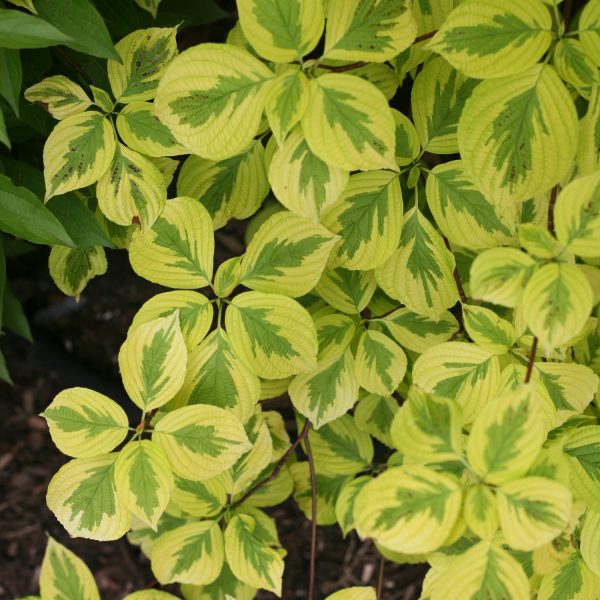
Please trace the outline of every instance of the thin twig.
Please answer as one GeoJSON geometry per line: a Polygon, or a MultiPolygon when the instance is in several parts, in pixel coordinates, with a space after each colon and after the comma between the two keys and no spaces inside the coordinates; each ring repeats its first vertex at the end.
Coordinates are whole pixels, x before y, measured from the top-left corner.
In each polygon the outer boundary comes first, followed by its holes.
{"type": "Polygon", "coordinates": [[[548,208],[548,229],[550,233],[554,234],[554,210],[557,198],[558,187],[554,186],[551,191],[549,203],[548,208]]]}
{"type": "Polygon", "coordinates": [[[529,356],[528,364],[527,365],[527,369],[524,381],[525,383],[529,383],[532,373],[534,363],[537,349],[538,339],[535,335],[533,338],[529,356]]]}
{"type": "Polygon", "coordinates": [[[60,57],[68,64],[85,80],[88,85],[93,85],[93,80],[84,68],[71,58],[63,48],[59,46],[53,48],[55,53],[60,57]]]}
{"type": "Polygon", "coordinates": [[[234,509],[240,505],[260,489],[275,479],[296,448],[307,436],[311,426],[310,420],[306,420],[303,428],[295,441],[286,451],[282,456],[274,468],[268,476],[257,483],[244,494],[241,498],[231,505],[230,509],[234,509]]]}
{"type": "Polygon", "coordinates": [[[318,68],[320,68],[336,72],[343,72],[359,68],[368,64],[369,63],[362,61],[357,62],[344,65],[335,66],[331,65],[328,65],[320,63],[318,68]]]}
{"type": "MultiPolygon", "coordinates": [[[[314,463],[308,435],[305,439],[305,450],[308,460],[311,484],[311,534],[310,555],[309,578],[308,600],[313,600],[315,589],[315,573],[317,530],[317,487],[314,463]]],[[[306,422],[310,425],[309,421],[306,422]]]]}
{"type": "Polygon", "coordinates": [[[414,44],[424,41],[433,37],[437,32],[437,29],[433,31],[429,32],[416,37],[413,43],[414,44]]]}
{"type": "Polygon", "coordinates": [[[380,600],[383,588],[383,580],[384,570],[385,558],[382,556],[380,556],[380,562],[379,566],[377,583],[376,592],[376,600],[380,600]]]}
{"type": "Polygon", "coordinates": [[[563,17],[564,29],[566,33],[569,27],[572,10],[573,0],[566,0],[564,6],[563,13],[563,17]]]}
{"type": "MultiPolygon", "coordinates": [[[[462,303],[467,303],[467,299],[457,267],[455,266],[453,273],[454,277],[458,290],[460,298],[462,303]]],[[[443,237],[444,243],[449,251],[452,252],[448,239],[444,235],[443,237]]]]}

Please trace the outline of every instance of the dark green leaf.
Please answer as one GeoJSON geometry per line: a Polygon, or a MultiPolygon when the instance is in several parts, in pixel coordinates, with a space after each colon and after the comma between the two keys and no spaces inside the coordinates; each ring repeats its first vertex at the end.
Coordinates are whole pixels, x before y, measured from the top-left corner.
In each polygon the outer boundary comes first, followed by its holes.
{"type": "Polygon", "coordinates": [[[7,283],[4,292],[4,303],[2,315],[2,324],[8,329],[27,340],[33,343],[33,339],[28,321],[20,301],[14,295],[7,283]]]}
{"type": "MultiPolygon", "coordinates": [[[[73,41],[70,37],[49,23],[39,18],[21,11],[0,9],[0,47],[13,49],[30,48],[39,48],[68,43],[73,41]]],[[[55,0],[46,0],[50,3],[55,0]]]]}
{"type": "Polygon", "coordinates": [[[19,98],[22,82],[22,74],[20,54],[18,50],[0,48],[0,94],[8,103],[16,115],[19,116],[19,98]]]}

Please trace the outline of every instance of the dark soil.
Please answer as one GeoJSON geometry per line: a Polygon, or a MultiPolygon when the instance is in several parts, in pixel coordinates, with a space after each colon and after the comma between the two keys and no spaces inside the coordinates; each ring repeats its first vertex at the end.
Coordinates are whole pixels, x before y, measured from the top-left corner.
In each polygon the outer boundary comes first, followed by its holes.
{"type": "MultiPolygon", "coordinates": [[[[109,395],[133,415],[135,407],[127,399],[119,380],[116,357],[133,315],[144,301],[161,289],[137,277],[131,270],[124,252],[108,252],[109,272],[91,282],[78,304],[66,298],[57,290],[47,274],[47,255],[41,250],[9,264],[9,277],[16,294],[23,302],[31,322],[36,344],[30,344],[11,334],[4,336],[0,342],[15,384],[11,387],[0,382],[0,511],[0,600],[7,600],[38,591],[39,570],[48,533],[65,544],[85,561],[93,572],[104,599],[117,600],[133,590],[157,585],[147,561],[136,547],[130,545],[125,539],[103,543],[69,537],[45,505],[45,492],[50,478],[67,459],[53,446],[43,419],[39,416],[60,389],[75,386],[90,387],[109,395]]],[[[353,534],[343,541],[338,527],[322,527],[318,531],[317,586],[319,599],[338,589],[352,585],[376,585],[380,559],[371,542],[362,542],[353,534]]],[[[276,519],[282,543],[287,550],[283,598],[307,598],[310,525],[292,499],[270,512],[276,519]]],[[[399,566],[386,561],[382,599],[415,600],[418,596],[425,566],[399,566]]],[[[232,225],[217,234],[218,261],[242,253],[240,228],[232,225]]],[[[283,414],[293,423],[288,403],[282,400],[283,414]]],[[[260,592],[258,598],[274,598],[273,594],[260,592]]]]}

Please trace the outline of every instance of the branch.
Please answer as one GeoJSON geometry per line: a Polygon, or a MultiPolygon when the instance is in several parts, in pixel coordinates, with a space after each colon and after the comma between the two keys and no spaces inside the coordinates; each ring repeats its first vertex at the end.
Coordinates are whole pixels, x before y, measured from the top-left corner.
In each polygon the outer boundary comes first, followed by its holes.
{"type": "Polygon", "coordinates": [[[55,53],[74,69],[86,82],[89,85],[93,85],[93,81],[91,77],[84,68],[71,58],[63,48],[59,46],[53,48],[55,53]]]}
{"type": "MultiPolygon", "coordinates": [[[[311,485],[311,535],[310,556],[309,579],[308,600],[314,600],[315,584],[315,562],[316,558],[317,510],[317,487],[314,463],[308,435],[305,440],[305,451],[308,459],[311,485]]],[[[306,424],[307,422],[310,428],[310,423],[307,419],[306,424]]]]}
{"type": "Polygon", "coordinates": [[[554,210],[557,198],[558,187],[554,186],[551,191],[550,199],[548,209],[548,229],[550,233],[554,234],[554,210]]]}
{"type": "MultiPolygon", "coordinates": [[[[468,303],[467,299],[457,267],[455,266],[453,273],[454,277],[458,290],[460,299],[462,303],[468,303]]],[[[452,252],[448,239],[444,235],[443,237],[444,243],[449,251],[452,252]]]]}
{"type": "Polygon", "coordinates": [[[528,362],[527,369],[524,381],[524,383],[529,383],[532,373],[534,363],[537,349],[538,338],[534,335],[531,347],[528,362]]]}
{"type": "Polygon", "coordinates": [[[275,479],[294,451],[302,441],[304,439],[308,440],[307,436],[311,426],[311,422],[307,419],[302,430],[293,444],[287,449],[271,472],[267,477],[257,483],[251,488],[238,500],[231,505],[230,509],[235,509],[263,487],[275,479]]]}

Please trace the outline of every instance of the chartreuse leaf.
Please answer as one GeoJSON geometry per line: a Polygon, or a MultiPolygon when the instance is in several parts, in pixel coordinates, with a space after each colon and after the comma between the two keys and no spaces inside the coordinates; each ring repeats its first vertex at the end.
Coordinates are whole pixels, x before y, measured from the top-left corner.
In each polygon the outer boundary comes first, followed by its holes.
{"type": "Polygon", "coordinates": [[[282,576],[284,567],[283,558],[285,551],[278,547],[273,547],[272,540],[263,540],[259,523],[254,517],[247,514],[235,514],[227,526],[224,537],[225,543],[225,553],[228,564],[233,574],[244,583],[253,587],[266,589],[281,597],[282,576]]]}
{"type": "Polygon", "coordinates": [[[471,468],[488,482],[495,484],[500,484],[524,475],[533,463],[545,439],[546,431],[539,404],[534,400],[535,388],[531,385],[523,385],[516,389],[505,391],[483,406],[473,424],[468,441],[467,455],[471,468]]]}
{"type": "Polygon", "coordinates": [[[302,120],[302,128],[310,150],[324,161],[334,166],[348,171],[357,170],[372,170],[386,168],[398,170],[394,159],[395,139],[395,122],[385,96],[372,84],[360,78],[342,73],[330,73],[311,80],[310,100],[302,120]]]}
{"type": "Polygon", "coordinates": [[[587,566],[596,576],[600,576],[600,512],[589,508],[586,512],[581,530],[580,541],[580,550],[583,558],[587,566]]]}
{"type": "Polygon", "coordinates": [[[323,227],[315,224],[307,219],[287,211],[282,211],[275,214],[265,221],[252,238],[242,259],[240,282],[247,287],[258,291],[283,294],[292,297],[303,296],[313,289],[323,272],[331,251],[338,238],[323,227]]]}
{"type": "Polygon", "coordinates": [[[454,558],[439,574],[431,585],[430,594],[431,600],[476,600],[482,598],[492,598],[496,599],[505,598],[513,600],[530,600],[530,584],[522,567],[516,559],[506,550],[491,541],[487,540],[479,542],[454,558]]]}
{"type": "Polygon", "coordinates": [[[265,379],[281,379],[297,373],[307,372],[316,366],[317,340],[315,328],[309,313],[297,302],[282,295],[257,292],[247,292],[237,295],[229,304],[225,316],[225,324],[235,354],[257,375],[265,379]]]}
{"type": "Polygon", "coordinates": [[[407,458],[420,463],[452,461],[460,458],[463,448],[461,411],[456,401],[442,396],[433,395],[425,392],[416,387],[412,387],[407,400],[397,412],[391,424],[390,435],[393,446],[402,452],[407,458]]]}
{"type": "Polygon", "coordinates": [[[564,448],[565,457],[569,465],[570,481],[575,498],[586,502],[589,508],[596,511],[600,511],[599,491],[600,487],[600,427],[593,425],[587,425],[573,430],[568,436],[564,448]]]}
{"type": "Polygon", "coordinates": [[[483,484],[476,484],[466,490],[464,499],[463,510],[463,517],[466,524],[476,536],[484,540],[492,539],[499,527],[499,523],[496,496],[494,491],[489,487],[483,484]]]}
{"type": "Polygon", "coordinates": [[[258,377],[245,366],[233,351],[228,334],[222,329],[215,330],[198,346],[191,351],[188,357],[186,376],[182,387],[174,401],[174,405],[187,404],[211,404],[230,411],[242,422],[246,422],[253,413],[260,396],[260,383],[258,377]]]}
{"type": "Polygon", "coordinates": [[[237,0],[239,20],[243,33],[250,44],[259,55],[271,61],[282,63],[298,60],[313,50],[321,37],[324,25],[324,14],[321,0],[237,0]]]}
{"type": "Polygon", "coordinates": [[[600,84],[600,74],[596,65],[580,40],[574,39],[560,39],[556,45],[553,56],[553,63],[560,77],[575,87],[579,93],[583,95],[587,98],[589,95],[589,87],[600,84]]]}
{"type": "Polygon", "coordinates": [[[222,512],[227,500],[227,495],[225,485],[220,476],[202,481],[195,481],[182,478],[176,475],[174,479],[174,485],[171,496],[171,502],[183,512],[195,517],[207,518],[218,515],[222,512]]]}
{"type": "Polygon", "coordinates": [[[157,157],[174,156],[186,154],[185,148],[178,144],[171,133],[154,114],[154,107],[152,103],[139,101],[126,105],[119,113],[116,120],[116,127],[124,143],[130,148],[147,156],[157,157]]]}
{"type": "Polygon", "coordinates": [[[249,217],[257,211],[269,190],[265,169],[264,149],[260,142],[254,142],[246,152],[217,162],[192,155],[186,159],[180,172],[177,183],[178,194],[198,198],[208,211],[213,220],[213,226],[216,230],[226,224],[231,218],[242,219],[249,217]]]}
{"type": "Polygon", "coordinates": [[[464,423],[471,423],[479,412],[492,398],[498,389],[500,382],[500,363],[497,356],[473,344],[461,342],[446,342],[432,347],[425,351],[415,362],[412,373],[413,383],[427,392],[453,399],[462,407],[464,423]]]}
{"type": "Polygon", "coordinates": [[[536,271],[526,285],[523,295],[523,316],[532,333],[537,336],[544,351],[548,353],[558,346],[567,342],[579,333],[590,315],[593,303],[593,296],[591,286],[586,278],[576,265],[568,263],[549,263],[536,271]]]}
{"type": "Polygon", "coordinates": [[[151,563],[152,571],[159,582],[163,585],[174,582],[204,585],[214,582],[220,574],[224,560],[224,550],[223,535],[217,521],[206,520],[187,524],[172,530],[160,536],[152,548],[151,557],[151,563]]]}
{"type": "Polygon", "coordinates": [[[501,355],[511,348],[515,342],[516,336],[514,329],[511,323],[500,317],[493,311],[484,307],[470,304],[463,304],[462,309],[465,329],[471,339],[479,346],[495,354],[501,355]]]}
{"type": "Polygon", "coordinates": [[[110,95],[106,90],[90,85],[94,102],[92,103],[103,111],[109,113],[113,110],[115,104],[110,95]]]}
{"type": "Polygon", "coordinates": [[[540,0],[532,0],[524,4],[519,4],[506,0],[480,0],[475,4],[464,4],[457,7],[446,19],[427,47],[440,54],[455,67],[470,77],[481,78],[497,78],[521,72],[536,64],[549,47],[553,38],[551,14],[540,0]]]}
{"type": "Polygon", "coordinates": [[[416,206],[405,215],[400,247],[388,260],[376,269],[376,276],[378,284],[387,295],[402,302],[409,309],[415,313],[437,319],[450,307],[458,301],[458,291],[453,276],[455,261],[453,254],[445,246],[441,236],[416,206]]]}
{"type": "Polygon", "coordinates": [[[376,394],[368,394],[360,399],[354,411],[354,417],[356,425],[360,430],[368,433],[373,437],[382,443],[390,447],[394,446],[393,445],[390,434],[391,426],[395,415],[399,409],[398,404],[396,399],[390,396],[380,396],[376,394]]]}
{"type": "Polygon", "coordinates": [[[513,243],[516,229],[516,210],[503,211],[482,194],[465,173],[463,161],[457,160],[438,165],[429,173],[426,184],[426,193],[428,204],[435,221],[445,236],[453,243],[474,250],[513,243]]]}
{"type": "Polygon", "coordinates": [[[356,332],[356,324],[350,317],[337,313],[333,313],[318,317],[314,314],[315,324],[317,334],[319,351],[318,356],[319,362],[329,358],[341,356],[352,341],[356,332]]]}
{"type": "Polygon", "coordinates": [[[93,575],[83,561],[72,552],[51,537],[49,537],[41,567],[39,584],[41,596],[47,600],[100,600],[100,596],[93,575]]]}
{"type": "Polygon", "coordinates": [[[393,116],[396,124],[395,133],[395,157],[396,163],[400,166],[404,166],[413,162],[418,155],[421,149],[419,138],[414,125],[411,120],[399,111],[392,109],[393,116]]]}
{"type": "Polygon", "coordinates": [[[554,216],[556,235],[560,243],[568,250],[579,256],[588,257],[600,257],[600,250],[598,242],[600,235],[600,171],[591,174],[572,181],[561,191],[556,201],[554,216]]]}
{"type": "Polygon", "coordinates": [[[327,3],[327,26],[325,42],[324,58],[334,60],[383,62],[391,59],[410,46],[417,34],[417,24],[413,15],[410,2],[390,0],[332,0],[327,3]]]}
{"type": "Polygon", "coordinates": [[[76,387],[61,391],[41,414],[46,419],[53,442],[62,453],[75,457],[88,457],[111,451],[125,439],[128,429],[128,419],[123,409],[116,403],[107,397],[90,389],[76,387]]]}
{"type": "Polygon", "coordinates": [[[453,476],[436,472],[423,466],[413,465],[390,468],[364,486],[357,496],[354,510],[357,532],[362,537],[371,537],[378,543],[393,551],[411,554],[429,552],[441,547],[452,529],[460,513],[462,495],[459,483],[453,476]]]}
{"type": "Polygon", "coordinates": [[[577,155],[577,171],[579,175],[586,175],[595,171],[600,164],[600,122],[600,86],[594,86],[591,90],[587,112],[580,121],[579,134],[579,141],[577,155]]]}
{"type": "Polygon", "coordinates": [[[253,448],[249,452],[238,459],[229,472],[232,483],[229,490],[234,498],[247,489],[253,482],[257,480],[266,467],[271,463],[273,455],[273,444],[269,430],[260,413],[258,408],[255,418],[251,419],[246,426],[250,441],[253,443],[253,448]]]}
{"type": "Polygon", "coordinates": [[[48,137],[44,146],[44,174],[46,190],[45,200],[62,193],[88,186],[96,182],[108,169],[112,161],[116,148],[115,134],[110,122],[100,112],[85,112],[70,116],[59,122],[48,137]]]}
{"type": "Polygon", "coordinates": [[[341,237],[335,249],[335,265],[354,270],[369,270],[385,262],[396,249],[402,228],[403,199],[398,176],[392,172],[383,170],[352,175],[340,198],[323,212],[322,219],[323,225],[341,237]]]}
{"type": "Polygon", "coordinates": [[[158,8],[162,0],[135,0],[136,4],[143,9],[147,11],[156,19],[158,8]]]}
{"type": "Polygon", "coordinates": [[[459,150],[466,167],[474,182],[485,196],[497,202],[524,200],[544,193],[563,179],[570,170],[577,149],[578,127],[577,115],[570,94],[552,67],[548,65],[537,65],[517,74],[492,81],[485,81],[478,85],[464,106],[458,125],[459,150]]]}
{"type": "Polygon", "coordinates": [[[64,246],[53,246],[50,253],[48,262],[50,275],[57,286],[62,292],[79,300],[80,295],[89,281],[98,275],[103,275],[107,269],[107,263],[104,248],[97,246],[71,248],[64,246]]]}
{"type": "Polygon", "coordinates": [[[258,130],[268,88],[265,84],[275,76],[271,70],[248,52],[232,45],[218,44],[202,44],[186,51],[174,60],[160,81],[156,99],[156,114],[171,131],[177,140],[191,152],[212,160],[223,160],[234,156],[246,150],[258,130]]]}
{"type": "Polygon", "coordinates": [[[46,78],[25,90],[24,95],[25,99],[31,102],[37,103],[50,113],[56,120],[61,120],[73,115],[84,112],[91,105],[91,101],[85,92],[80,86],[61,74],[46,78]]]}
{"type": "Polygon", "coordinates": [[[396,389],[404,377],[407,365],[407,358],[401,347],[383,333],[373,330],[367,330],[360,337],[356,351],[356,377],[361,387],[374,394],[389,395],[396,389]]]}
{"type": "Polygon", "coordinates": [[[191,350],[203,340],[210,328],[213,318],[213,306],[204,295],[193,291],[182,291],[178,290],[154,295],[140,307],[133,319],[130,326],[129,332],[142,325],[159,318],[171,316],[174,312],[178,312],[180,327],[187,349],[191,350]]]}
{"type": "Polygon", "coordinates": [[[117,452],[90,457],[74,459],[59,469],[48,485],[46,500],[49,508],[71,536],[103,541],[117,539],[124,535],[131,527],[131,515],[124,502],[117,494],[114,482],[114,463],[118,456],[117,452]]]}
{"type": "Polygon", "coordinates": [[[16,6],[19,6],[25,8],[29,11],[35,14],[37,14],[37,12],[33,3],[33,0],[9,0],[10,3],[16,6]]]}
{"type": "Polygon", "coordinates": [[[592,0],[584,6],[579,19],[579,38],[585,49],[587,55],[591,57],[597,65],[600,65],[600,51],[599,47],[600,37],[600,3],[596,0],[592,0]]]}
{"type": "Polygon", "coordinates": [[[542,546],[557,537],[567,526],[571,515],[572,501],[571,492],[563,485],[553,480],[541,477],[525,477],[502,484],[497,490],[498,512],[500,523],[506,543],[512,548],[518,550],[530,551],[542,546]]]}
{"type": "Polygon", "coordinates": [[[356,376],[356,370],[355,361],[351,350],[347,349],[341,354],[320,360],[314,369],[296,376],[289,385],[288,392],[293,405],[300,413],[311,420],[315,427],[319,428],[343,415],[354,405],[358,398],[359,386],[356,376]]]}
{"type": "Polygon", "coordinates": [[[223,298],[230,296],[239,283],[241,276],[241,256],[235,256],[222,262],[218,267],[213,280],[213,288],[218,297],[223,298]]]}
{"type": "Polygon", "coordinates": [[[343,485],[336,501],[335,508],[336,519],[342,530],[344,537],[355,527],[354,507],[357,495],[360,491],[372,478],[366,475],[363,475],[350,480],[343,485]]]}
{"type": "MultiPolygon", "coordinates": [[[[178,597],[163,591],[151,589],[146,589],[135,592],[124,597],[123,600],[178,600],[178,597]]],[[[147,0],[141,0],[144,1],[149,1],[147,0]]]]}
{"type": "Polygon", "coordinates": [[[110,167],[98,181],[96,192],[100,209],[109,220],[120,225],[128,225],[139,222],[143,228],[151,227],[162,211],[167,198],[167,192],[164,178],[159,169],[147,158],[121,144],[118,144],[110,167]]]}
{"type": "Polygon", "coordinates": [[[414,352],[421,353],[430,347],[448,341],[458,330],[458,323],[453,315],[447,311],[441,314],[437,320],[429,317],[417,314],[406,308],[400,308],[381,319],[377,321],[385,326],[394,339],[403,347],[414,352]]]}
{"type": "Polygon", "coordinates": [[[176,28],[149,28],[141,30],[134,31],[118,42],[115,47],[121,59],[121,63],[111,59],[107,64],[109,82],[114,96],[119,103],[149,100],[155,97],[158,84],[167,67],[177,54],[176,35],[176,28]]]}
{"type": "Polygon", "coordinates": [[[229,600],[233,598],[237,600],[253,600],[256,595],[256,589],[243,583],[233,575],[226,561],[220,575],[215,582],[206,586],[196,586],[188,584],[182,584],[181,590],[186,600],[229,600]]]}
{"type": "Polygon", "coordinates": [[[156,319],[139,326],[129,333],[119,352],[118,361],[124,386],[132,401],[145,412],[158,408],[168,402],[182,386],[185,375],[187,356],[187,351],[179,323],[179,316],[176,311],[167,316],[156,319]]]}
{"type": "Polygon", "coordinates": [[[134,233],[129,248],[129,258],[134,271],[139,275],[150,281],[169,287],[188,289],[200,288],[209,285],[212,276],[213,264],[214,240],[212,222],[206,209],[197,201],[188,197],[178,197],[167,202],[163,211],[150,229],[139,230],[134,233]]]}
{"type": "Polygon", "coordinates": [[[326,267],[318,283],[315,288],[315,292],[334,308],[346,314],[358,314],[368,305],[376,289],[377,285],[373,270],[361,271],[351,270],[340,267],[326,267]]]}
{"type": "Polygon", "coordinates": [[[251,445],[240,421],[230,413],[218,407],[200,404],[177,409],[169,413],[158,422],[154,430],[152,440],[158,443],[165,451],[176,475],[183,478],[200,481],[212,478],[231,467],[239,457],[250,449],[251,445]]]}
{"type": "Polygon", "coordinates": [[[376,592],[374,587],[351,587],[350,588],[344,589],[328,596],[325,600],[376,600],[376,592]]]}
{"type": "Polygon", "coordinates": [[[538,600],[583,600],[594,597],[598,588],[597,578],[589,569],[578,551],[574,551],[566,560],[562,562],[550,573],[543,576],[537,596],[538,600]]]}
{"type": "Polygon", "coordinates": [[[312,429],[309,433],[309,440],[315,459],[316,466],[319,472],[343,475],[353,475],[368,468],[373,459],[374,450],[372,440],[368,434],[358,429],[352,416],[347,413],[318,429],[312,429]]]}
{"type": "Polygon", "coordinates": [[[411,92],[411,102],[414,124],[422,146],[425,150],[440,154],[450,154],[458,152],[457,131],[457,124],[465,102],[475,88],[477,81],[466,77],[455,69],[442,58],[435,58],[426,64],[415,80],[411,92]]]}
{"type": "Polygon", "coordinates": [[[548,230],[546,225],[540,225],[533,223],[523,223],[518,226],[518,235],[520,244],[529,254],[539,258],[548,259],[556,258],[564,252],[564,248],[548,230]]]}
{"type": "MultiPolygon", "coordinates": [[[[310,89],[308,78],[298,68],[282,72],[271,84],[265,100],[265,112],[273,134],[279,145],[283,143],[288,134],[300,121],[308,105],[310,89]]],[[[250,0],[257,2],[265,0],[250,0]]]]}
{"type": "Polygon", "coordinates": [[[295,128],[275,152],[269,166],[268,177],[275,196],[288,210],[310,219],[315,222],[320,222],[322,212],[337,200],[348,182],[348,172],[328,164],[311,151],[300,128],[295,128]]]}
{"type": "Polygon", "coordinates": [[[473,262],[470,271],[470,286],[473,297],[479,299],[512,308],[520,303],[525,285],[530,279],[536,266],[535,260],[525,253],[515,248],[492,248],[478,255],[473,262]]]}

